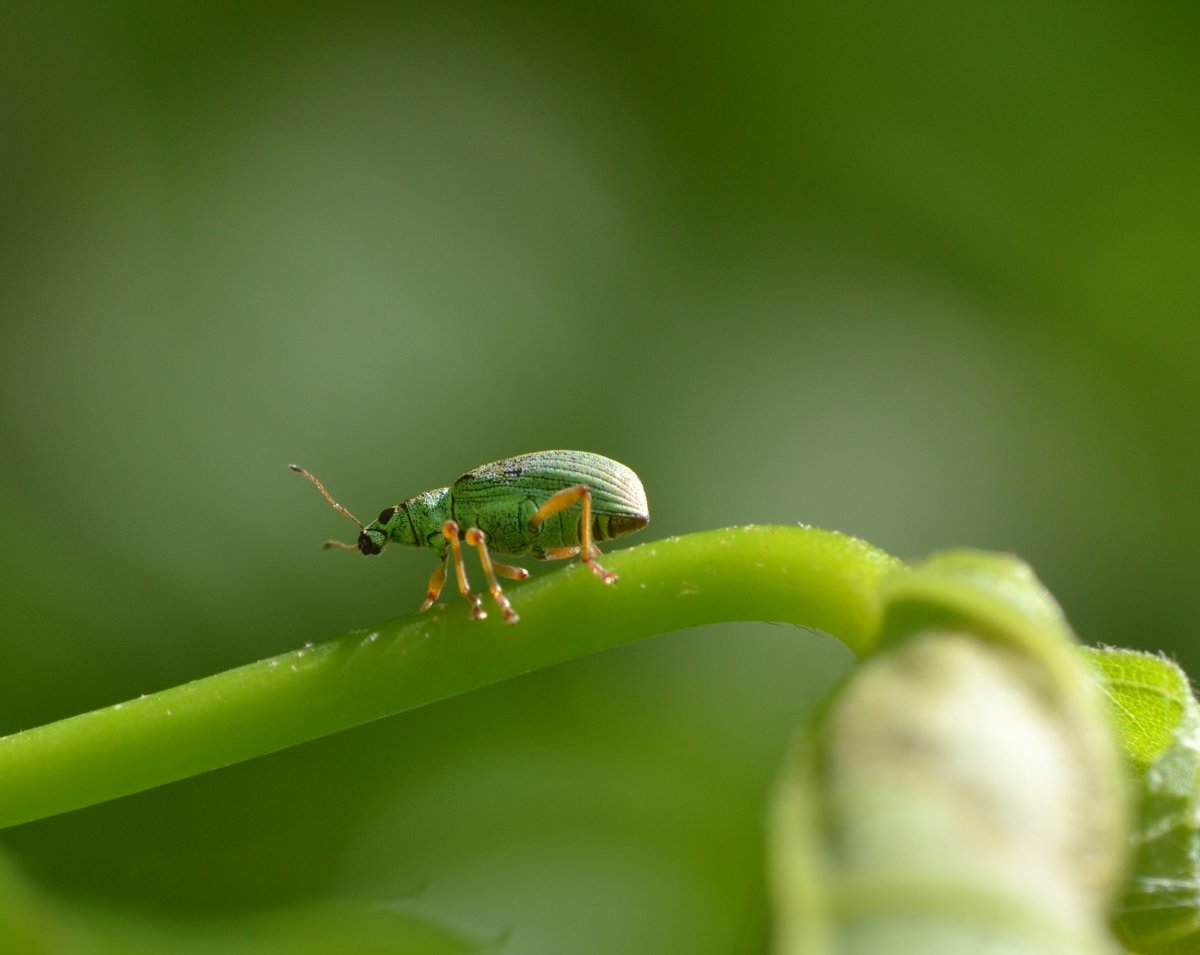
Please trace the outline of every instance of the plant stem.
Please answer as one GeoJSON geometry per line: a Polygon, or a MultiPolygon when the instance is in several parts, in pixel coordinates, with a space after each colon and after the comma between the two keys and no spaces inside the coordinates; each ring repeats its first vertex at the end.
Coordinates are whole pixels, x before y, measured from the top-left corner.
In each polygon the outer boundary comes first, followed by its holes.
{"type": "Polygon", "coordinates": [[[507,627],[497,611],[481,622],[471,620],[464,602],[456,597],[424,614],[412,615],[147,696],[0,738],[0,828],[87,806],[268,753],[524,673],[657,633],[728,620],[778,620],[826,631],[861,656],[873,644],[878,624],[878,582],[900,563],[859,540],[831,532],[801,527],[752,526],[704,532],[649,543],[607,556],[604,563],[622,577],[609,588],[578,564],[510,591],[522,622],[507,627]]]}

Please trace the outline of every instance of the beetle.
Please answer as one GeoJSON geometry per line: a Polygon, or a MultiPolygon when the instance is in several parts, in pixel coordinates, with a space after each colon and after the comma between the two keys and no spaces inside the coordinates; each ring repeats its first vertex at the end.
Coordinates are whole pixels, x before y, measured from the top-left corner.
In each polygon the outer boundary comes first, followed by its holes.
{"type": "Polygon", "coordinates": [[[518,455],[478,467],[461,475],[451,486],[427,491],[383,510],[372,524],[364,525],[333,498],[316,476],[294,463],[288,467],[309,479],[334,508],[355,522],[361,531],[355,543],[328,541],[322,546],[378,555],[388,543],[431,548],[441,561],[431,575],[422,611],[434,605],[444,586],[449,558],[453,558],[459,591],[471,604],[474,619],[486,618],[481,595],[470,592],[459,538],[477,549],[491,594],[510,624],[519,620],[495,575],[521,581],[530,575],[527,569],[491,560],[490,553],[547,560],[561,559],[576,555],[607,585],[618,579],[597,562],[597,543],[635,532],[648,524],[649,514],[644,487],[635,472],[619,462],[589,451],[549,450],[518,455]]]}

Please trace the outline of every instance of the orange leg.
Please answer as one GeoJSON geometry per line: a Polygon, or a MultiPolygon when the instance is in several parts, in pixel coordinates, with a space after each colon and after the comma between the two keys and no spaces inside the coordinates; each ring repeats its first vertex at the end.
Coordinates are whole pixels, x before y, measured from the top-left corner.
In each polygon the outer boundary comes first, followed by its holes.
{"type": "MultiPolygon", "coordinates": [[[[582,501],[579,532],[580,546],[579,551],[582,561],[608,585],[617,580],[617,575],[604,569],[595,560],[595,556],[600,552],[592,540],[591,499],[590,491],[586,485],[576,485],[556,493],[537,510],[530,521],[531,528],[538,526],[551,516],[574,505],[578,501],[582,501]]],[[[562,550],[567,548],[553,548],[550,552],[562,550]]]]}
{"type": "Polygon", "coordinates": [[[487,616],[483,609],[481,596],[471,593],[467,578],[458,536],[459,527],[454,520],[448,520],[443,524],[442,532],[448,541],[455,565],[459,591],[472,605],[472,615],[474,619],[483,619],[487,616]]]}
{"type": "Polygon", "coordinates": [[[428,610],[437,599],[443,588],[447,573],[447,562],[444,558],[430,576],[427,595],[420,609],[422,611],[428,610]]]}
{"type": "Polygon", "coordinates": [[[569,547],[549,548],[544,551],[540,559],[547,560],[556,560],[568,558],[579,554],[580,548],[577,546],[573,547],[569,547]]]}
{"type": "Polygon", "coordinates": [[[507,597],[503,593],[497,580],[486,544],[486,534],[477,528],[471,528],[466,531],[465,538],[466,543],[477,548],[485,575],[492,595],[501,608],[507,622],[514,625],[519,619],[507,597]]]}
{"type": "Polygon", "coordinates": [[[508,579],[520,581],[528,578],[531,574],[527,569],[520,567],[497,562],[493,562],[493,566],[497,574],[508,579]]]}

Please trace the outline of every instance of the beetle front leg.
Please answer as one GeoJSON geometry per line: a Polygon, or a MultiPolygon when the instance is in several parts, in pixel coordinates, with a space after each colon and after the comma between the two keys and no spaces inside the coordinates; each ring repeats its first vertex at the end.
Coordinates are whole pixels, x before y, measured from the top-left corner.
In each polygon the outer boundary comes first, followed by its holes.
{"type": "Polygon", "coordinates": [[[443,558],[433,572],[430,577],[426,599],[420,607],[420,611],[426,611],[435,603],[443,588],[447,573],[447,560],[443,558]]]}
{"type": "Polygon", "coordinates": [[[553,515],[572,506],[578,501],[582,501],[579,534],[580,545],[579,552],[582,561],[608,585],[619,579],[616,574],[606,570],[594,560],[599,551],[592,539],[591,493],[587,485],[577,485],[558,492],[537,509],[530,521],[530,527],[535,528],[553,515]]]}
{"type": "Polygon", "coordinates": [[[442,532],[449,544],[455,565],[457,579],[460,592],[472,605],[472,615],[475,620],[484,619],[487,615],[482,606],[482,596],[471,593],[467,578],[458,536],[459,528],[456,522],[448,519],[443,525],[442,532]]]}
{"type": "MultiPolygon", "coordinates": [[[[519,619],[507,597],[503,593],[495,574],[490,556],[486,543],[486,534],[477,528],[471,528],[466,531],[465,538],[466,543],[477,548],[482,566],[486,576],[491,594],[501,608],[507,622],[511,624],[517,623],[519,619]]],[[[507,565],[503,565],[506,570],[521,570],[518,568],[512,568],[507,565]]]]}

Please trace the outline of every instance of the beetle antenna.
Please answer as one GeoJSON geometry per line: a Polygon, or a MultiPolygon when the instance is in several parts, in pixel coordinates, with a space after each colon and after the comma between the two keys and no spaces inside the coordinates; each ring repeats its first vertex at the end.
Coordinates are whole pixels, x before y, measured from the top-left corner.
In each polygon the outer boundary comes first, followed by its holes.
{"type": "MultiPolygon", "coordinates": [[[[337,510],[353,521],[361,530],[365,530],[364,525],[343,506],[334,500],[325,487],[315,476],[303,468],[295,464],[290,464],[289,468],[309,479],[320,491],[329,503],[337,510]]],[[[350,545],[337,545],[347,547],[347,549],[357,549],[350,545]]],[[[329,546],[328,542],[325,546],[329,546]]]]}

